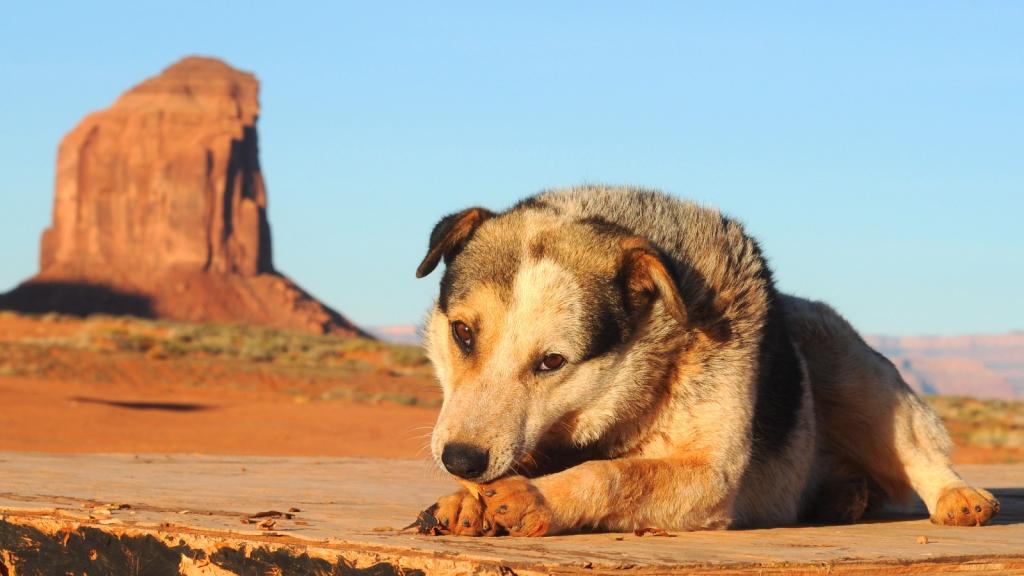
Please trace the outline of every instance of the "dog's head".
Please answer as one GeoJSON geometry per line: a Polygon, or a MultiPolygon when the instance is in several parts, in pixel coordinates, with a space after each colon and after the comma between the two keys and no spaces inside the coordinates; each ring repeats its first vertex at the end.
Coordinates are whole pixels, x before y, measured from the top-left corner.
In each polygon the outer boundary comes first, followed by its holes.
{"type": "Polygon", "coordinates": [[[446,263],[439,296],[427,322],[427,348],[444,393],[444,402],[432,438],[432,453],[440,465],[455,475],[483,483],[513,472],[545,439],[555,436],[578,447],[598,440],[604,432],[639,408],[629,406],[635,395],[644,393],[646,365],[636,343],[654,330],[667,331],[686,323],[686,312],[669,265],[654,246],[618,227],[599,220],[575,220],[544,209],[520,208],[498,215],[481,208],[473,208],[442,218],[431,234],[428,252],[417,271],[418,278],[429,274],[443,258],[446,263]]]}

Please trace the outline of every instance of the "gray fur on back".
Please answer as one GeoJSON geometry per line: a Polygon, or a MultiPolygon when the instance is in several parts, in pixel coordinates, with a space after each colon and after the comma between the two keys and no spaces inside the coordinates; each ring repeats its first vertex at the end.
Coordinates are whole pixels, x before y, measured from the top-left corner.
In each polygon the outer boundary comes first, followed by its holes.
{"type": "Polygon", "coordinates": [[[671,261],[684,296],[692,304],[703,304],[706,298],[714,298],[715,294],[728,296],[719,312],[728,317],[757,316],[764,309],[769,292],[774,289],[770,271],[755,240],[747,235],[741,224],[716,210],[654,190],[632,187],[588,186],[544,191],[525,203],[538,202],[568,216],[580,219],[597,218],[619,226],[653,243],[671,261]]]}

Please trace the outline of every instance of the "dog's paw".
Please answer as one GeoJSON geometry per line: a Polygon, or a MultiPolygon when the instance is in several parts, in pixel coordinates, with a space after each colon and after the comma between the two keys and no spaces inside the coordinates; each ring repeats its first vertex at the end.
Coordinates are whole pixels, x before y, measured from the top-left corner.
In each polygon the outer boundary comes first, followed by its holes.
{"type": "Polygon", "coordinates": [[[485,523],[483,505],[480,499],[464,489],[439,499],[434,506],[432,512],[437,524],[437,533],[470,536],[478,536],[483,535],[492,528],[485,523]]]}
{"type": "Polygon", "coordinates": [[[492,534],[504,529],[509,535],[533,537],[546,535],[552,528],[552,513],[540,492],[530,481],[521,476],[513,476],[484,485],[481,492],[485,506],[485,525],[489,524],[492,534]]]}
{"type": "Polygon", "coordinates": [[[940,496],[931,520],[935,524],[963,526],[979,526],[987,524],[999,512],[999,503],[991,493],[983,489],[966,486],[959,486],[946,489],[940,496]]]}
{"type": "Polygon", "coordinates": [[[421,533],[458,535],[465,536],[494,536],[507,534],[514,536],[542,536],[550,530],[552,515],[541,494],[527,479],[517,476],[502,479],[480,486],[481,493],[479,497],[466,490],[462,490],[442,498],[425,512],[429,517],[430,526],[426,529],[419,523],[421,533]]]}
{"type": "Polygon", "coordinates": [[[829,478],[822,485],[815,501],[808,514],[809,518],[821,523],[832,524],[854,523],[861,520],[869,507],[871,496],[871,490],[865,477],[850,477],[848,478],[829,478]]]}

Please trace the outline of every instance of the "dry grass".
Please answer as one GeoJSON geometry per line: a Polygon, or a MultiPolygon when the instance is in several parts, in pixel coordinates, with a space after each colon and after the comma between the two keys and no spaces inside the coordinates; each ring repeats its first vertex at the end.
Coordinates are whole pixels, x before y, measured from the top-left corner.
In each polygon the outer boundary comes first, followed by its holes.
{"type": "MultiPolygon", "coordinates": [[[[230,358],[253,362],[275,362],[299,364],[314,364],[329,363],[363,353],[382,356],[389,364],[401,367],[424,367],[429,363],[419,347],[386,343],[369,339],[314,335],[255,326],[226,324],[186,324],[122,317],[92,316],[84,320],[51,314],[36,317],[40,323],[76,324],[78,328],[69,335],[18,339],[17,344],[46,348],[69,348],[99,352],[129,352],[144,353],[155,359],[178,358],[189,356],[230,358]]],[[[5,311],[0,318],[19,317],[5,311]]]]}
{"type": "Polygon", "coordinates": [[[0,376],[17,376],[55,380],[99,382],[134,382],[140,384],[215,388],[223,386],[244,390],[284,392],[300,401],[326,401],[342,399],[360,402],[389,402],[406,405],[436,406],[440,402],[428,362],[421,348],[365,339],[313,335],[254,326],[213,324],[197,325],[131,318],[98,316],[81,319],[50,314],[32,317],[7,313],[0,314],[0,376]],[[24,330],[4,329],[16,322],[24,330]]]}
{"type": "Polygon", "coordinates": [[[1001,455],[999,460],[1009,463],[1014,462],[1024,462],[1024,401],[984,400],[966,397],[942,396],[929,396],[924,399],[942,417],[956,445],[963,448],[992,451],[1001,455]]]}

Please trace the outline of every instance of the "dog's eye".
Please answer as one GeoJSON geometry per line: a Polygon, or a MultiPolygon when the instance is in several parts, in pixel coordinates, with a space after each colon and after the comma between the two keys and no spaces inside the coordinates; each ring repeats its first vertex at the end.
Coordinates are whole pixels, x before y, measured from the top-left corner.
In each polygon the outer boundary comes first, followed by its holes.
{"type": "Polygon", "coordinates": [[[464,350],[468,351],[473,346],[473,332],[471,328],[463,322],[457,321],[452,323],[452,329],[453,335],[456,341],[462,348],[464,350]]]}
{"type": "Polygon", "coordinates": [[[566,360],[564,356],[557,354],[547,354],[538,366],[538,371],[554,371],[559,369],[565,364],[566,360]]]}

